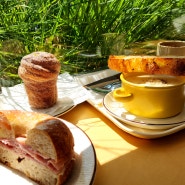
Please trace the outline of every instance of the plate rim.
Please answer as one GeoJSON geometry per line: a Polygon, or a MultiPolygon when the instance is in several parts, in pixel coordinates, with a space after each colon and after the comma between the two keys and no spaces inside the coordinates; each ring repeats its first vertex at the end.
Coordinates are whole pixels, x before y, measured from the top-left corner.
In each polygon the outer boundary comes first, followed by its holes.
{"type": "Polygon", "coordinates": [[[76,107],[76,105],[74,104],[72,105],[67,109],[64,111],[58,114],[54,115],[54,117],[58,117],[58,118],[63,115],[67,113],[76,107]]]}
{"type": "MultiPolygon", "coordinates": [[[[94,166],[93,164],[94,169],[93,167],[93,172],[91,176],[91,179],[88,185],[92,185],[94,181],[96,173],[97,167],[97,157],[95,148],[93,144],[93,143],[90,138],[85,132],[86,131],[84,131],[78,126],[68,121],[61,118],[57,118],[59,119],[65,124],[68,126],[69,130],[70,128],[68,125],[69,125],[75,128],[76,129],[78,129],[78,131],[82,132],[80,133],[84,135],[91,145],[90,145],[93,152],[94,166]]],[[[91,156],[92,158],[92,155],[91,156]]]]}

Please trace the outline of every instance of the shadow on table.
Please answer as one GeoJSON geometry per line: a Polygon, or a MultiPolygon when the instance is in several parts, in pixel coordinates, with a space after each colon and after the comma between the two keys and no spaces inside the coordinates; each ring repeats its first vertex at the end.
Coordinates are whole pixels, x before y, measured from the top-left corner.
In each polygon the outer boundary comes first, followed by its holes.
{"type": "Polygon", "coordinates": [[[114,176],[110,180],[106,185],[111,185],[116,183],[118,185],[175,185],[180,185],[185,183],[185,175],[184,177],[185,165],[185,131],[181,131],[172,135],[157,139],[150,140],[140,139],[130,135],[126,133],[121,135],[122,137],[128,144],[136,147],[135,149],[128,153],[104,164],[97,170],[95,182],[99,182],[94,185],[100,185],[104,184],[104,180],[110,176],[114,176]]]}

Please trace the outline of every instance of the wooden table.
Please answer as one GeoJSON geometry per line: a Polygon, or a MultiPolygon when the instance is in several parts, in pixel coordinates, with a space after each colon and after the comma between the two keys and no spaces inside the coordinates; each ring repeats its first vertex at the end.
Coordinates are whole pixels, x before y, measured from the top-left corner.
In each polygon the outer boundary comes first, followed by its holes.
{"type": "Polygon", "coordinates": [[[149,140],[137,138],[121,130],[102,114],[93,107],[87,102],[77,105],[74,109],[60,117],[80,127],[89,137],[94,145],[97,157],[97,168],[94,181],[94,185],[185,185],[185,129],[179,132],[162,138],[149,140]]]}

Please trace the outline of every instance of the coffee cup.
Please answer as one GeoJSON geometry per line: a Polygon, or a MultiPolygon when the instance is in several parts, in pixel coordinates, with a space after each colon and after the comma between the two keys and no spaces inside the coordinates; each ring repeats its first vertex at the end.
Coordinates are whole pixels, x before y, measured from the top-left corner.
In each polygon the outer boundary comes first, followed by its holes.
{"type": "Polygon", "coordinates": [[[159,42],[157,45],[157,56],[185,56],[185,41],[171,40],[173,41],[167,41],[159,42]]]}

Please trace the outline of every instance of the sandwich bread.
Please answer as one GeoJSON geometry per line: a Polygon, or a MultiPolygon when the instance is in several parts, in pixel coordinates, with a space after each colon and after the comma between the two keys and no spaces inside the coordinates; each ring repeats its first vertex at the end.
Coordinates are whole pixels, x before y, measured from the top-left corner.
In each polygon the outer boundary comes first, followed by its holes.
{"type": "Polygon", "coordinates": [[[5,111],[0,111],[0,161],[11,168],[19,171],[26,175],[29,178],[42,185],[60,185],[64,183],[69,177],[71,173],[75,159],[74,148],[74,141],[72,133],[69,129],[61,120],[48,115],[33,112],[29,112],[13,110],[5,111]]]}

